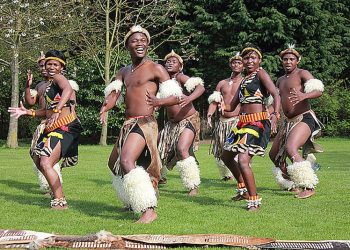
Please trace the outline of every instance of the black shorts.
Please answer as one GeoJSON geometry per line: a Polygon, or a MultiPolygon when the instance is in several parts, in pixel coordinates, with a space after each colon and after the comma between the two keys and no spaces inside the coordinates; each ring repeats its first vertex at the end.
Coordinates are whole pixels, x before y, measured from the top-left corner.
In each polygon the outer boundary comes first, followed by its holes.
{"type": "Polygon", "coordinates": [[[315,120],[311,113],[308,112],[308,113],[303,114],[303,119],[300,121],[303,122],[308,125],[311,131],[312,134],[315,130],[320,129],[320,127],[316,121],[315,120]]]}
{"type": "MultiPolygon", "coordinates": [[[[149,150],[147,146],[148,145],[146,145],[141,154],[137,160],[137,165],[142,166],[148,167],[151,162],[151,158],[149,150]]],[[[136,133],[143,137],[145,139],[144,133],[143,132],[139,126],[138,124],[134,124],[136,125],[131,129],[130,133],[136,133]]]]}

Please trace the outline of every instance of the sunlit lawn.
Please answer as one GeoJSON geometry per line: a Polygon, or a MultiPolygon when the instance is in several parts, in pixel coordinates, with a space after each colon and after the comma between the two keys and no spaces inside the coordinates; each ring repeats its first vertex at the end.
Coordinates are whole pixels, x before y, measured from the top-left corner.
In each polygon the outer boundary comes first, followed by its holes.
{"type": "Polygon", "coordinates": [[[28,147],[22,147],[15,150],[0,148],[0,229],[22,229],[61,234],[83,235],[97,232],[102,229],[118,234],[179,234],[220,233],[262,237],[272,237],[277,239],[306,240],[350,239],[350,139],[324,138],[319,140],[326,152],[316,155],[322,167],[317,173],[320,180],[316,195],[310,199],[298,200],[292,194],[279,189],[274,182],[271,172],[272,165],[268,158],[254,158],[253,166],[259,193],[263,200],[263,205],[260,211],[253,213],[245,211],[245,201],[233,202],[229,199],[234,195],[234,182],[221,182],[212,156],[208,156],[208,144],[202,144],[197,155],[200,162],[202,182],[199,196],[192,198],[187,196],[180,182],[179,176],[176,170],[170,172],[168,184],[160,187],[160,195],[158,211],[159,219],[149,225],[135,224],[136,216],[130,212],[123,212],[121,203],[117,201],[111,185],[111,178],[106,163],[112,146],[105,147],[85,145],[80,146],[80,164],[76,167],[63,170],[64,189],[70,208],[65,211],[52,211],[49,207],[49,198],[42,195],[38,188],[37,182],[28,153],[28,147]]]}

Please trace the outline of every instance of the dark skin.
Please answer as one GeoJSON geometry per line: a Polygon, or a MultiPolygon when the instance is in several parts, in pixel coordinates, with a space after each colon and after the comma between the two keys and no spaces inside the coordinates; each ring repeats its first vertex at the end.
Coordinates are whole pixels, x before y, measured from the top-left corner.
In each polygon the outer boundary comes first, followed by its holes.
{"type": "MultiPolygon", "coordinates": [[[[37,103],[39,104],[39,108],[41,109],[45,108],[46,104],[44,97],[44,93],[46,89],[47,85],[47,81],[42,81],[38,83],[35,87],[35,91],[36,89],[38,93],[38,95],[34,97],[31,96],[30,91],[30,86],[32,85],[33,79],[33,75],[32,73],[29,69],[27,72],[27,78],[25,92],[24,98],[25,96],[25,101],[29,106],[33,106],[37,103]]],[[[43,78],[46,80],[47,75],[45,65],[45,60],[43,59],[38,62],[38,69],[43,78]]]]}
{"type": "MultiPolygon", "coordinates": [[[[319,98],[323,93],[320,91],[313,91],[309,93],[304,93],[304,85],[306,81],[314,78],[309,71],[298,68],[298,58],[293,53],[288,53],[283,56],[282,61],[285,72],[285,75],[281,77],[277,80],[277,86],[280,92],[282,107],[282,109],[287,118],[293,118],[311,109],[308,99],[319,98]]],[[[304,160],[297,150],[303,146],[311,135],[311,131],[308,125],[303,122],[299,122],[292,130],[287,138],[286,147],[288,157],[294,162],[299,162],[304,160]]],[[[274,161],[279,150],[282,134],[279,133],[276,137],[269,154],[271,160],[277,165],[278,163],[274,161]]],[[[286,177],[288,176],[285,162],[282,166],[279,166],[286,177]]]]}
{"type": "MultiPolygon", "coordinates": [[[[229,64],[233,74],[231,77],[220,81],[217,86],[215,90],[220,92],[223,97],[223,99],[221,103],[212,102],[209,106],[207,116],[208,125],[212,128],[211,121],[211,117],[218,107],[221,112],[221,116],[226,118],[230,118],[239,115],[240,105],[239,105],[232,111],[225,111],[221,107],[229,106],[233,99],[238,89],[243,78],[240,73],[243,71],[243,65],[242,61],[238,60],[232,60],[230,64],[229,64]]],[[[223,150],[222,155],[222,159],[225,164],[230,170],[238,182],[240,183],[244,182],[236,161],[234,161],[235,154],[232,152],[223,150]]]]}
{"type": "MultiPolygon", "coordinates": [[[[241,75],[243,68],[243,63],[239,60],[233,60],[230,64],[231,69],[233,74],[232,77],[225,79],[220,81],[216,87],[216,91],[220,92],[223,97],[223,99],[221,103],[212,102],[209,106],[207,114],[208,123],[211,128],[211,118],[214,113],[218,107],[221,109],[221,106],[229,106],[233,99],[238,89],[243,78],[241,75]]],[[[239,115],[240,106],[239,105],[232,111],[223,111],[225,109],[222,109],[222,113],[221,115],[226,118],[230,118],[239,115]]]]}
{"type": "MultiPolygon", "coordinates": [[[[254,176],[250,163],[253,156],[248,154],[247,150],[246,152],[238,154],[239,168],[250,196],[254,196],[257,194],[255,181],[254,176]]],[[[262,83],[266,89],[273,97],[275,101],[274,104],[274,109],[279,111],[280,105],[280,98],[277,90],[271,79],[265,70],[261,69],[257,75],[262,83]]],[[[243,64],[248,74],[252,74],[254,72],[260,67],[261,59],[257,53],[252,50],[243,56],[243,64]]],[[[266,111],[266,107],[264,105],[256,103],[251,104],[241,104],[240,113],[248,113],[246,114],[261,112],[266,111]]],[[[232,101],[231,106],[231,110],[234,110],[239,103],[239,91],[238,91],[232,101]]],[[[276,126],[277,118],[274,114],[271,117],[271,128],[273,133],[276,132],[276,126]]]]}
{"type": "MultiPolygon", "coordinates": [[[[154,112],[154,108],[146,102],[146,93],[155,95],[158,89],[160,83],[170,79],[169,75],[163,67],[146,58],[147,51],[149,43],[145,34],[141,33],[134,33],[129,38],[127,42],[127,47],[131,56],[132,64],[123,68],[117,73],[116,78],[122,81],[126,89],[125,99],[126,105],[126,117],[145,116],[151,116],[154,112]]],[[[135,163],[141,154],[146,145],[145,139],[140,135],[136,133],[130,133],[127,138],[121,150],[120,160],[120,164],[125,174],[128,173],[136,167],[135,163]]],[[[106,99],[100,111],[100,119],[103,124],[106,120],[106,112],[114,106],[120,94],[119,90],[117,94],[114,90],[106,99]]],[[[157,218],[156,212],[152,209],[147,209],[138,221],[140,223],[149,223],[153,221],[157,218]]],[[[112,172],[115,164],[115,163],[118,158],[118,146],[116,142],[109,159],[108,165],[112,172]]]]}
{"type": "MultiPolygon", "coordinates": [[[[179,122],[188,117],[192,115],[196,112],[192,102],[199,97],[204,93],[205,89],[202,85],[197,85],[193,92],[191,94],[187,92],[184,86],[186,82],[190,77],[181,73],[182,67],[183,66],[176,57],[171,57],[166,60],[165,67],[171,78],[175,78],[177,82],[179,82],[183,88],[184,93],[182,97],[175,105],[169,106],[166,107],[168,119],[173,122],[179,122]]],[[[185,128],[181,134],[177,146],[177,151],[179,160],[184,160],[190,156],[189,152],[195,138],[195,133],[191,129],[185,128]]],[[[165,98],[167,100],[159,99],[154,96],[148,96],[148,103],[156,107],[161,105],[165,102],[169,99],[171,100],[175,97],[165,98]]],[[[195,195],[198,193],[198,189],[197,188],[190,190],[189,195],[195,195]]]]}
{"type": "MultiPolygon", "coordinates": [[[[70,107],[63,107],[65,103],[69,100],[73,92],[73,90],[70,85],[68,81],[64,76],[60,74],[63,69],[63,65],[59,61],[53,60],[48,60],[45,66],[48,73],[48,80],[53,80],[62,90],[61,100],[59,102],[56,108],[62,112],[60,113],[55,113],[51,110],[41,109],[35,111],[38,116],[46,116],[47,119],[46,124],[49,126],[53,124],[59,119],[70,114],[70,107]]],[[[52,167],[60,160],[61,156],[61,146],[60,141],[52,152],[50,156],[42,156],[40,157],[36,155],[33,156],[33,160],[38,168],[43,174],[47,180],[49,184],[55,198],[63,198],[64,196],[61,183],[59,177],[57,173],[52,167]]],[[[26,109],[21,102],[20,108],[14,108],[10,107],[9,112],[14,116],[18,118],[23,115],[32,115],[31,111],[26,109]]]]}

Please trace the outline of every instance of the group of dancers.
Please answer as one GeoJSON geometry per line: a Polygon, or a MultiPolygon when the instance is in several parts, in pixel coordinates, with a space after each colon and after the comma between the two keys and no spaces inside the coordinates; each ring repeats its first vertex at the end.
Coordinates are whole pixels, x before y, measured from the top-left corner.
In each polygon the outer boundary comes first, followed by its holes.
{"type": "MultiPolygon", "coordinates": [[[[247,200],[247,209],[251,211],[259,209],[261,205],[261,199],[257,193],[251,160],[254,155],[263,156],[271,134],[276,133],[281,108],[285,117],[275,138],[269,155],[275,166],[273,172],[279,185],[284,189],[295,192],[297,198],[307,198],[315,194],[315,189],[318,179],[307,156],[314,148],[314,137],[319,131],[321,126],[307,100],[321,96],[324,88],[322,82],[316,79],[306,70],[298,68],[301,57],[298,51],[292,46],[282,51],[279,55],[286,73],[277,80],[275,85],[266,71],[260,67],[263,56],[259,48],[255,46],[247,46],[228,61],[232,72],[230,77],[219,82],[215,90],[208,98],[209,106],[207,114],[207,123],[214,128],[211,150],[216,159],[220,172],[225,180],[235,178],[237,182],[237,195],[231,198],[236,201],[247,200]],[[215,111],[219,113],[219,119],[212,124],[215,111]],[[292,162],[289,166],[286,161],[287,157],[292,162]],[[298,152],[303,146],[303,154],[298,152]],[[245,76],[241,75],[245,68],[245,76]]],[[[183,184],[191,197],[199,194],[200,178],[199,163],[194,153],[198,148],[200,125],[200,117],[192,102],[205,92],[204,81],[198,77],[189,77],[183,73],[184,63],[182,57],[173,51],[164,57],[165,65],[157,64],[146,56],[151,37],[148,31],[137,24],[125,36],[124,43],[130,54],[131,64],[120,69],[115,78],[104,90],[105,99],[100,110],[100,121],[105,124],[108,110],[112,109],[118,101],[124,101],[126,106],[125,119],[108,161],[108,165],[112,173],[112,183],[119,198],[127,209],[141,214],[138,223],[150,223],[157,218],[156,208],[159,194],[158,185],[166,183],[166,171],[174,167],[178,170],[183,184]],[[165,107],[167,114],[167,123],[159,133],[155,112],[161,106],[165,107]]],[[[23,115],[44,117],[33,137],[30,153],[38,173],[41,184],[52,196],[51,209],[64,209],[69,208],[62,189],[61,168],[75,165],[78,161],[78,142],[81,126],[75,111],[76,100],[75,93],[79,88],[75,82],[67,80],[64,75],[66,63],[63,53],[56,50],[51,50],[39,58],[38,65],[44,79],[31,90],[32,74],[28,72],[25,94],[26,105],[38,103],[39,109],[27,109],[21,102],[19,107],[10,107],[9,112],[17,118],[23,115]]]]}

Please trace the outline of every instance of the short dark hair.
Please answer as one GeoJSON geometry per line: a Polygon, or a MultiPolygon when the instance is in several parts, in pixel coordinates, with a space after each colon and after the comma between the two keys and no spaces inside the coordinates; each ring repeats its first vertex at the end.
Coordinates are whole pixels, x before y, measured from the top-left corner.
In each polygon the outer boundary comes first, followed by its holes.
{"type": "MultiPolygon", "coordinates": [[[[58,50],[52,49],[54,50],[49,50],[47,53],[46,51],[45,58],[52,57],[56,57],[64,61],[65,63],[66,61],[66,60],[63,52],[58,50]]],[[[65,69],[66,68],[65,65],[60,62],[62,66],[65,69]]]]}

